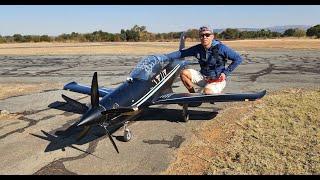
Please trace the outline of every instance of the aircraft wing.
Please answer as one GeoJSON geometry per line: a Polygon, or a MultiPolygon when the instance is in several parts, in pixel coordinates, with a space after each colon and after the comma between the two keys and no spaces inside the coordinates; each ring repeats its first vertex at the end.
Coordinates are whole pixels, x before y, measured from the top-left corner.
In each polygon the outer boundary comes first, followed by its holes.
{"type": "MultiPolygon", "coordinates": [[[[63,89],[66,90],[67,90],[80,93],[83,94],[91,95],[91,87],[89,86],[84,85],[80,84],[77,83],[73,81],[74,82],[67,83],[69,84],[64,85],[63,89]]],[[[99,92],[99,96],[102,97],[103,97],[108,94],[112,92],[114,90],[110,88],[99,87],[98,90],[99,92]]]]}
{"type": "Polygon", "coordinates": [[[154,103],[155,104],[189,104],[199,102],[204,102],[202,103],[209,102],[221,102],[242,101],[253,101],[261,98],[266,94],[266,90],[262,90],[264,91],[249,93],[241,93],[237,94],[233,93],[217,94],[211,95],[207,95],[199,93],[172,93],[163,95],[157,99],[154,103]]]}

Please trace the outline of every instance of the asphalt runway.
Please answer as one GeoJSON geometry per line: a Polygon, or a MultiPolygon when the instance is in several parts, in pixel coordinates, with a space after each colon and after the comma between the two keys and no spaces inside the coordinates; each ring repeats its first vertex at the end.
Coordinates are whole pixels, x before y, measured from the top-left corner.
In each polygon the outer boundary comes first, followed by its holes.
{"type": "MultiPolygon", "coordinates": [[[[194,135],[193,130],[198,128],[205,121],[214,121],[214,117],[223,112],[223,108],[227,107],[227,103],[211,104],[205,104],[197,108],[190,108],[190,121],[186,123],[180,123],[181,115],[181,107],[177,105],[157,106],[151,107],[128,126],[133,134],[133,140],[124,143],[121,139],[123,128],[115,129],[113,135],[120,152],[118,155],[101,127],[95,127],[85,138],[78,142],[74,140],[80,130],[65,131],[70,125],[79,119],[81,115],[61,99],[61,93],[85,103],[90,103],[90,97],[73,92],[65,91],[61,88],[11,97],[0,100],[0,110],[5,110],[22,115],[19,119],[0,120],[0,174],[159,174],[167,168],[170,163],[174,161],[176,151],[194,135]]],[[[97,70],[99,86],[115,87],[122,83],[142,56],[78,55],[65,55],[63,56],[0,56],[0,83],[55,83],[66,83],[74,81],[84,84],[90,85],[93,73],[97,70]]],[[[320,51],[291,51],[277,51],[241,52],[245,60],[233,73],[227,81],[226,93],[250,92],[265,89],[269,92],[287,88],[319,88],[320,80],[320,51]]],[[[173,86],[175,92],[186,92],[181,82],[177,79],[173,86]]],[[[199,69],[195,64],[192,68],[199,69]]]]}

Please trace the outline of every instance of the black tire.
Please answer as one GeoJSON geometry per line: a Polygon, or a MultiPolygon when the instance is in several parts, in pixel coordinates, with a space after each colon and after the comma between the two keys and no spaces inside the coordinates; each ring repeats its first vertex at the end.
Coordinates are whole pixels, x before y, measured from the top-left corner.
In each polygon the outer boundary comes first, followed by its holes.
{"type": "Polygon", "coordinates": [[[183,105],[182,114],[182,122],[188,122],[189,120],[188,105],[189,104],[185,104],[183,105]]]}

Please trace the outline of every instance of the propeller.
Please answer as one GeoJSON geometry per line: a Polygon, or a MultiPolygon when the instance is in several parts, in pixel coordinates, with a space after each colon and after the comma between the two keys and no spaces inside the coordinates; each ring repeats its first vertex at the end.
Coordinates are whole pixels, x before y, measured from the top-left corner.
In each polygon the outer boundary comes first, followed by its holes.
{"type": "Polygon", "coordinates": [[[97,72],[95,72],[93,76],[91,88],[91,104],[92,108],[95,108],[99,106],[99,94],[98,87],[97,72]]]}
{"type": "Polygon", "coordinates": [[[71,104],[73,106],[78,109],[83,113],[87,112],[89,108],[84,104],[81,103],[75,100],[68,97],[63,94],[62,93],[62,98],[67,102],[71,104]]]}
{"type": "MultiPolygon", "coordinates": [[[[84,125],[84,129],[80,133],[77,139],[77,141],[81,140],[82,138],[86,136],[91,128],[91,124],[88,124],[96,120],[100,115],[102,113],[97,113],[98,110],[99,112],[99,94],[98,87],[97,72],[94,72],[91,85],[91,108],[86,111],[77,124],[77,126],[81,126],[84,125]]],[[[79,104],[78,105],[79,107],[79,104]]]]}
{"type": "MultiPolygon", "coordinates": [[[[91,108],[86,111],[81,118],[76,124],[76,126],[84,126],[84,128],[80,133],[77,139],[77,141],[79,141],[87,135],[93,125],[99,122],[102,122],[99,120],[103,119],[101,118],[106,119],[107,114],[104,107],[100,105],[99,104],[99,96],[98,85],[97,72],[95,72],[92,79],[91,90],[91,108]],[[101,113],[104,112],[105,112],[105,113],[101,113]]],[[[104,127],[109,138],[117,152],[118,153],[120,152],[119,151],[112,137],[109,132],[105,126],[102,127],[104,127]]],[[[80,104],[72,101],[72,103],[79,107],[81,106],[80,104]]],[[[131,110],[133,109],[124,109],[126,112],[131,110]]]]}
{"type": "Polygon", "coordinates": [[[117,152],[118,154],[119,152],[119,151],[111,135],[107,129],[106,132],[109,138],[117,152]]]}

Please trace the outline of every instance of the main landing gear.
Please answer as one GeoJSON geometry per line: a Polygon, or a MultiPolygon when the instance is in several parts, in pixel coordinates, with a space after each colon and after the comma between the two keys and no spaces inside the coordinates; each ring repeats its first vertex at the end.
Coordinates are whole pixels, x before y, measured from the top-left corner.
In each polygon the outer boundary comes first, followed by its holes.
{"type": "Polygon", "coordinates": [[[184,122],[188,122],[189,120],[188,105],[189,104],[183,104],[182,115],[182,119],[183,117],[182,121],[184,122]]]}

